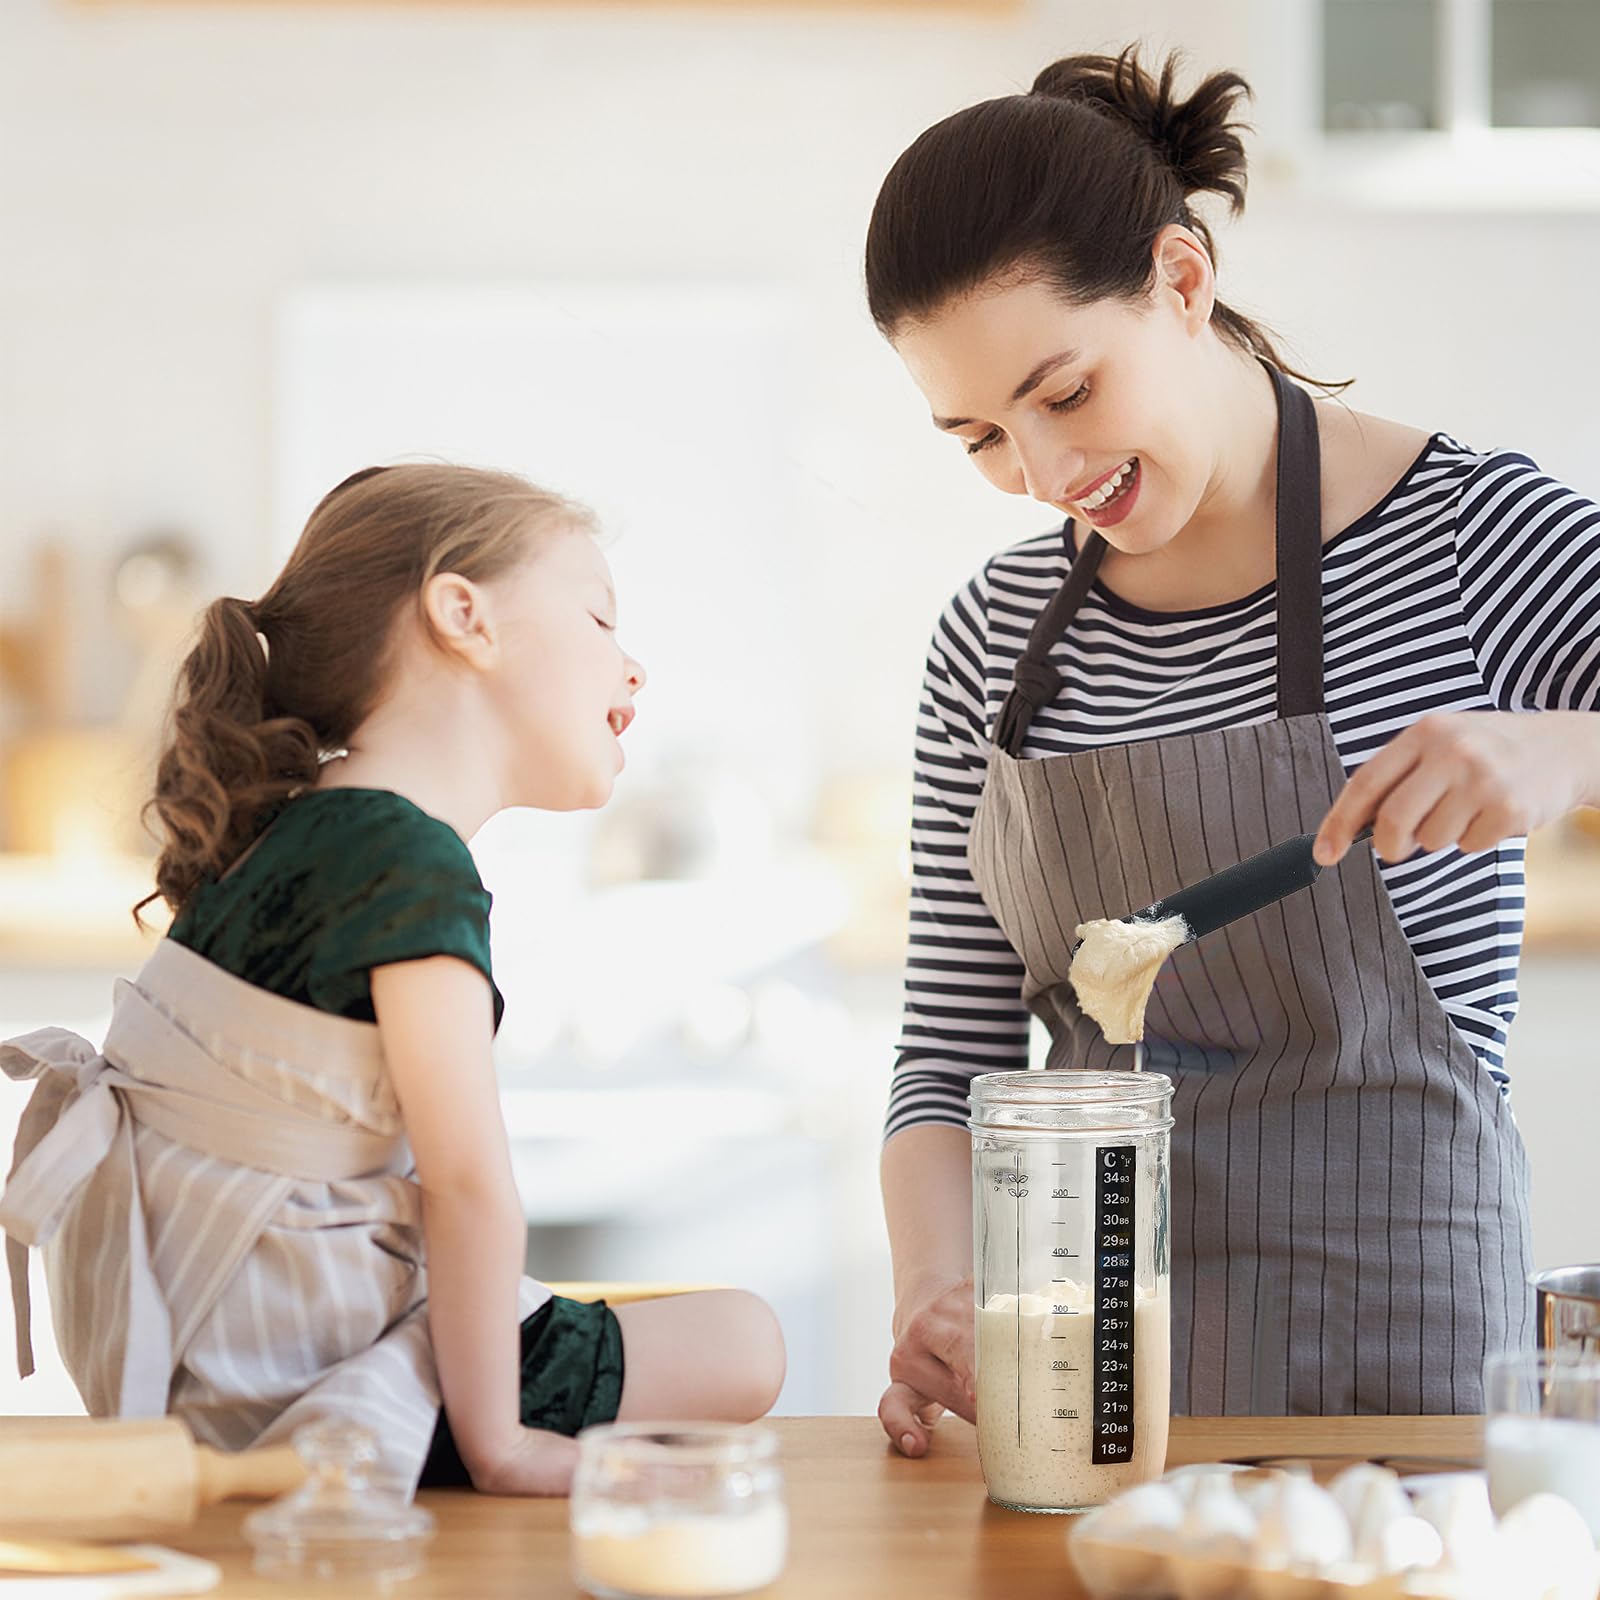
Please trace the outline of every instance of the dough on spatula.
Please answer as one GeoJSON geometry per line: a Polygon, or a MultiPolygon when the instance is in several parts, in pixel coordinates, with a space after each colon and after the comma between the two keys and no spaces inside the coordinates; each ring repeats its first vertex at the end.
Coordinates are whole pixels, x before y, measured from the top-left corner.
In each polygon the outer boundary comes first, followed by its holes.
{"type": "Polygon", "coordinates": [[[1099,1024],[1107,1041],[1114,1044],[1134,1043],[1143,1040],[1146,1005],[1160,969],[1170,954],[1188,939],[1188,929],[1181,915],[1154,921],[1099,919],[1080,924],[1075,931],[1080,943],[1068,973],[1083,1012],[1099,1024]]]}

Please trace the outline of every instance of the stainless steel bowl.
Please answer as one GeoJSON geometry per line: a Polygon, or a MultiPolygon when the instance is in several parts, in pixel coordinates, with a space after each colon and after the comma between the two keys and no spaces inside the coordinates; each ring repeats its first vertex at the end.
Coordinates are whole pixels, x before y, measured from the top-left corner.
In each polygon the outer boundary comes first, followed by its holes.
{"type": "Polygon", "coordinates": [[[1537,1342],[1540,1349],[1569,1349],[1579,1353],[1600,1356],[1600,1263],[1556,1268],[1535,1274],[1532,1280],[1536,1293],[1537,1342]]]}

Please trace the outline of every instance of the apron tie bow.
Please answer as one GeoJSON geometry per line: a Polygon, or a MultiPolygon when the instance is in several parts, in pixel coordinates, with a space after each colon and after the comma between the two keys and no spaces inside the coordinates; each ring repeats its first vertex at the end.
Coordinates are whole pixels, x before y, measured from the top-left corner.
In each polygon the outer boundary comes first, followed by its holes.
{"type": "Polygon", "coordinates": [[[0,1228],[5,1231],[7,1263],[14,1313],[19,1377],[27,1378],[34,1370],[28,1261],[28,1248],[45,1246],[59,1229],[79,1191],[107,1156],[123,1122],[124,1110],[108,1081],[121,1075],[88,1040],[61,1028],[45,1028],[6,1042],[0,1049],[0,1072],[14,1081],[38,1080],[20,1119],[9,1176],[0,1199],[0,1228]]]}
{"type": "Polygon", "coordinates": [[[1009,754],[1017,755],[1028,728],[1037,712],[1052,702],[1061,685],[1061,674],[1049,661],[1023,658],[1016,667],[1013,688],[1002,707],[997,720],[994,738],[996,744],[1009,754]]]}

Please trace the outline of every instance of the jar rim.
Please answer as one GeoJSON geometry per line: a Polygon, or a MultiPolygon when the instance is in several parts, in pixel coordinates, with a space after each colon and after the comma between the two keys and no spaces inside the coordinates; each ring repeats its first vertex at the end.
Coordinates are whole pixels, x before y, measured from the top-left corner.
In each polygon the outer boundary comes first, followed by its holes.
{"type": "Polygon", "coordinates": [[[1165,1074],[1150,1072],[1047,1069],[977,1075],[970,1085],[971,1115],[967,1125],[973,1135],[1002,1135],[1008,1137],[1044,1137],[1106,1133],[1142,1136],[1171,1129],[1172,1082],[1165,1074]]]}
{"type": "Polygon", "coordinates": [[[1173,1084],[1163,1073],[1147,1071],[1097,1071],[1061,1068],[982,1074],[971,1079],[970,1091],[973,1102],[1040,1106],[1057,1105],[1141,1104],[1171,1096],[1173,1084]]]}

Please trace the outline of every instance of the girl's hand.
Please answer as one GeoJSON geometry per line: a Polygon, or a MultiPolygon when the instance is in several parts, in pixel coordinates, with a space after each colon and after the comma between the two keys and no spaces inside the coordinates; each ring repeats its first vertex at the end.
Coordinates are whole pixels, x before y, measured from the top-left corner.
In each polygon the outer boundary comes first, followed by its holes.
{"type": "Polygon", "coordinates": [[[474,1488],[482,1493],[503,1496],[564,1496],[569,1492],[578,1452],[577,1440],[549,1431],[520,1427],[505,1449],[489,1462],[468,1462],[474,1488]]]}
{"type": "Polygon", "coordinates": [[[1464,852],[1485,850],[1565,815],[1600,790],[1600,718],[1591,712],[1471,712],[1428,715],[1402,732],[1353,774],[1323,820],[1314,847],[1314,859],[1325,868],[1341,860],[1359,831],[1373,823],[1375,851],[1387,862],[1400,862],[1421,850],[1432,852],[1454,845],[1464,852]]]}
{"type": "Polygon", "coordinates": [[[891,1381],[880,1402],[878,1414],[888,1436],[902,1454],[919,1456],[927,1452],[927,1432],[946,1408],[970,1422],[975,1421],[974,1318],[972,1282],[969,1278],[913,1290],[895,1310],[895,1343],[890,1360],[891,1381]]]}

